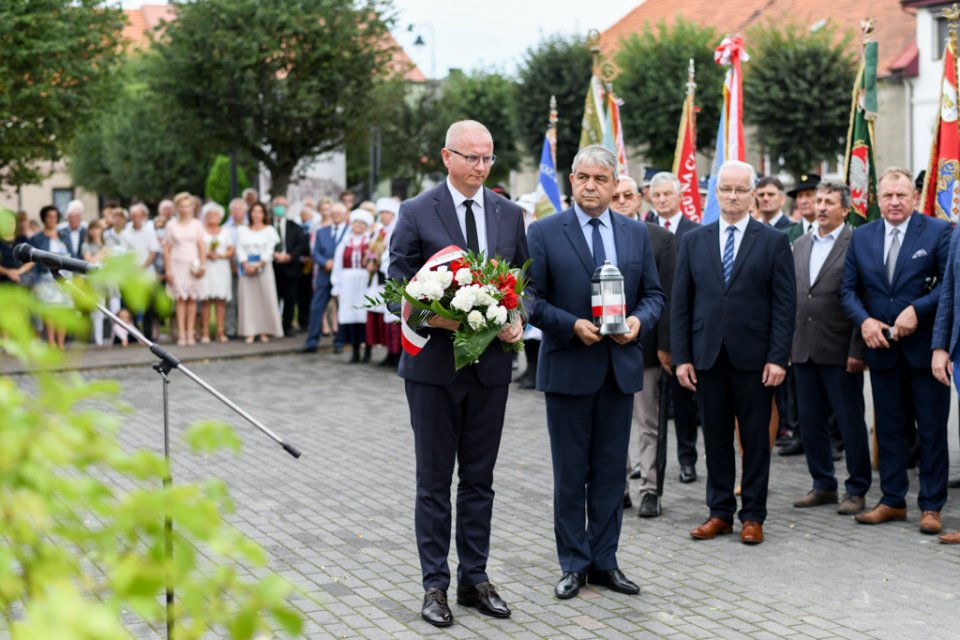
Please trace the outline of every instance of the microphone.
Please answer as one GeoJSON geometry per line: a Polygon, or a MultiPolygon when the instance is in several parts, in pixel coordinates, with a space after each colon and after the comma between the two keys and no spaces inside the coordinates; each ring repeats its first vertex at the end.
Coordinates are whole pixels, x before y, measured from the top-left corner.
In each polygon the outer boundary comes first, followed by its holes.
{"type": "Polygon", "coordinates": [[[26,243],[22,243],[15,246],[13,255],[22,263],[34,262],[52,270],[62,270],[84,274],[90,273],[99,269],[97,265],[81,260],[37,249],[26,243]]]}

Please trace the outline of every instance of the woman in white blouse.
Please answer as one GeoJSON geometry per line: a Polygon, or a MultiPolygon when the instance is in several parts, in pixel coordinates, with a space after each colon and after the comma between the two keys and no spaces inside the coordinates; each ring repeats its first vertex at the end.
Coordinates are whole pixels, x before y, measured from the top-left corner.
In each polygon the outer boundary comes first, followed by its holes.
{"type": "Polygon", "coordinates": [[[203,278],[203,304],[201,313],[202,343],[209,343],[211,313],[215,308],[217,337],[220,343],[228,342],[225,332],[226,305],[232,298],[232,279],[230,262],[235,252],[231,233],[220,225],[224,214],[224,208],[215,202],[210,202],[203,206],[202,217],[205,226],[203,238],[207,254],[206,268],[203,278]]]}
{"type": "Polygon", "coordinates": [[[257,202],[251,206],[249,213],[249,225],[239,228],[236,252],[240,273],[238,284],[238,331],[249,345],[257,335],[266,343],[271,335],[282,338],[283,332],[272,264],[274,251],[280,239],[270,220],[267,210],[263,203],[257,202]]]}

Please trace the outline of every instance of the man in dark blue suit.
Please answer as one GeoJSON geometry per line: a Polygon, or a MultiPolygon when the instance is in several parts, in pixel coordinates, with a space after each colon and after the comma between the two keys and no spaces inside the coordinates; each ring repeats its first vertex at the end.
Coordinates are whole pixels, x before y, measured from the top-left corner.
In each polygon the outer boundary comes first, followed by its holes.
{"type": "Polygon", "coordinates": [[[640,591],[619,569],[616,556],[623,513],[624,475],[633,407],[633,394],[643,387],[643,353],[637,340],[641,332],[653,329],[665,301],[657,273],[652,247],[644,224],[610,212],[609,205],[618,182],[617,161],[612,152],[594,144],[581,150],[574,159],[571,176],[575,207],[532,224],[530,228],[531,277],[536,284],[536,296],[530,307],[530,322],[544,330],[537,373],[537,389],[544,391],[553,465],[555,534],[562,575],[554,590],[559,599],[573,598],[587,581],[630,595],[640,591]],[[625,314],[629,333],[603,337],[592,321],[591,281],[594,271],[606,260],[618,267],[624,276],[625,314]]]}
{"type": "MultiPolygon", "coordinates": [[[[960,334],[960,262],[958,239],[960,235],[960,225],[952,232],[949,256],[945,271],[933,330],[931,367],[935,378],[949,388],[951,384],[951,378],[958,366],[960,334]]],[[[960,531],[941,534],[939,538],[941,542],[951,544],[960,544],[960,531]]]]}
{"type": "MultiPolygon", "coordinates": [[[[672,369],[669,344],[660,345],[664,355],[664,369],[670,377],[670,392],[672,400],[677,444],[677,456],[680,467],[679,480],[683,483],[690,483],[696,481],[697,443],[699,420],[697,402],[695,395],[680,385],[672,369]]],[[[674,234],[677,247],[687,233],[700,226],[681,213],[681,205],[685,200],[679,181],[671,172],[659,172],[650,181],[649,192],[654,206],[659,213],[656,223],[662,228],[674,234]]]]}
{"type": "Polygon", "coordinates": [[[734,447],[734,425],[738,421],[743,454],[741,528],[741,541],[749,545],[763,542],[770,458],[769,425],[774,388],[784,381],[795,321],[795,274],[789,243],[784,233],[750,218],[748,211],[755,194],[755,171],[749,164],[728,160],[719,171],[716,192],[720,207],[720,220],[689,232],[680,243],[671,307],[673,359],[678,380],[686,389],[697,391],[703,425],[707,470],[706,500],[710,511],[709,519],[689,533],[694,539],[709,539],[731,532],[737,502],[734,493],[736,469],[734,447]]]}
{"type": "Polygon", "coordinates": [[[947,498],[947,423],[950,401],[949,389],[936,381],[931,369],[931,350],[933,327],[949,249],[950,223],[914,212],[916,196],[912,176],[906,169],[886,169],[878,183],[878,200],[882,218],[855,230],[847,253],[840,299],[850,319],[859,327],[867,347],[865,361],[870,370],[875,410],[882,498],[873,510],[855,515],[857,522],[873,524],[906,519],[906,495],[909,485],[907,470],[907,430],[914,410],[920,444],[918,503],[922,511],[920,531],[932,535],[942,531],[940,511],[947,498]]]}
{"type": "Polygon", "coordinates": [[[312,257],[317,270],[310,307],[308,336],[304,345],[300,350],[301,353],[316,353],[321,336],[323,318],[331,297],[331,275],[336,248],[348,230],[346,206],[339,202],[331,205],[331,225],[317,229],[312,257]]]}
{"type": "MultiPolygon", "coordinates": [[[[454,620],[445,595],[451,578],[447,562],[451,524],[450,486],[455,462],[458,468],[456,541],[459,556],[457,602],[495,617],[509,617],[510,611],[489,580],[486,572],[493,501],[493,471],[500,443],[511,370],[511,355],[495,340],[475,364],[455,371],[451,332],[459,327],[456,323],[436,316],[425,330],[430,340],[415,357],[404,352],[397,371],[404,380],[415,441],[417,489],[415,525],[425,593],[421,616],[435,626],[449,626],[454,620]]],[[[529,257],[521,207],[483,187],[495,158],[492,138],[486,127],[476,121],[460,121],[449,127],[441,154],[449,175],[444,183],[401,204],[397,225],[391,239],[389,277],[398,280],[411,278],[434,254],[451,245],[498,257],[519,268],[529,257]]],[[[521,325],[507,325],[498,336],[503,342],[514,343],[522,337],[521,325]]]]}

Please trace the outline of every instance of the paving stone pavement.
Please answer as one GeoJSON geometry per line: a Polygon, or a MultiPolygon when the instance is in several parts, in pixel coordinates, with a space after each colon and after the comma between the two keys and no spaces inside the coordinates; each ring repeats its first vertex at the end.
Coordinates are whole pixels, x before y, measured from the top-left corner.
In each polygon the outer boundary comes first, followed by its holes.
{"type": "MultiPolygon", "coordinates": [[[[698,460],[698,483],[679,484],[672,430],[662,517],[640,520],[632,508],[624,513],[619,555],[620,568],[643,589],[635,598],[587,586],[575,600],[557,601],[551,593],[559,574],[552,528],[552,477],[542,394],[512,389],[495,482],[496,496],[488,573],[514,612],[509,620],[492,619],[453,604],[456,625],[445,630],[435,629],[418,618],[422,592],[413,529],[414,466],[412,437],[401,379],[382,367],[346,364],[344,357],[322,352],[316,355],[276,355],[254,359],[216,360],[192,364],[190,368],[304,452],[297,461],[179,373],[172,374],[171,394],[175,483],[222,477],[236,503],[235,524],[269,551],[272,568],[305,591],[295,602],[306,618],[306,638],[481,638],[485,639],[594,638],[890,638],[956,638],[960,611],[960,549],[919,533],[913,471],[908,521],[871,527],[858,524],[827,507],[799,511],[790,504],[810,487],[803,457],[773,457],[765,544],[753,547],[741,545],[737,535],[693,542],[687,531],[704,520],[704,460],[698,460]],[[200,418],[224,418],[236,425],[245,443],[241,454],[192,455],[177,437],[183,425],[200,418]]],[[[135,408],[120,436],[126,446],[162,450],[161,385],[155,373],[147,367],[85,371],[89,378],[120,378],[123,399],[135,408]]],[[[960,492],[953,491],[944,512],[945,528],[960,529],[960,492]]],[[[955,400],[950,428],[951,478],[960,474],[955,400]]],[[[140,624],[130,627],[139,638],[158,638],[160,632],[140,624]]],[[[877,474],[867,504],[879,498],[877,474]]]]}

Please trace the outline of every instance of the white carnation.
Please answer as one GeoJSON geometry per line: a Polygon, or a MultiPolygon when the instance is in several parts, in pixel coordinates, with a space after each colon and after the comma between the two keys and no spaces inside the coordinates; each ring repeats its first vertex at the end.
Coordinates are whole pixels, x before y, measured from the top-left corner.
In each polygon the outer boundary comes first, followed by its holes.
{"type": "Polygon", "coordinates": [[[502,325],[506,323],[508,316],[508,310],[502,306],[498,305],[495,307],[496,311],[496,325],[502,325]]]}
{"type": "Polygon", "coordinates": [[[444,290],[450,287],[453,281],[453,275],[446,266],[439,266],[435,272],[436,280],[444,290]]]}
{"type": "Polygon", "coordinates": [[[455,278],[459,286],[463,286],[468,285],[472,283],[473,277],[470,269],[464,267],[459,269],[455,274],[455,278]]]}
{"type": "Polygon", "coordinates": [[[451,301],[451,307],[465,313],[471,312],[475,305],[475,300],[476,286],[467,286],[461,288],[456,291],[452,300],[451,301]]]}
{"type": "Polygon", "coordinates": [[[485,325],[485,321],[483,315],[480,311],[475,309],[467,315],[467,322],[471,329],[476,330],[480,329],[485,325]]]}
{"type": "Polygon", "coordinates": [[[406,287],[406,291],[408,295],[416,299],[420,299],[424,296],[423,288],[422,284],[418,280],[409,282],[406,287]]]}

